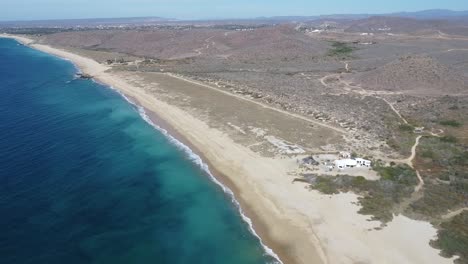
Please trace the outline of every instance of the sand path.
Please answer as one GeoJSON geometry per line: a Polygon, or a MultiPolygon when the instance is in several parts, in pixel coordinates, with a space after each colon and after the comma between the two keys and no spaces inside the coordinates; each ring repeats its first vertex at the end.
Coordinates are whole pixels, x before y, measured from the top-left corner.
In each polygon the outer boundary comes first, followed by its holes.
{"type": "Polygon", "coordinates": [[[394,106],[393,104],[388,101],[388,100],[384,98],[379,98],[386,102],[395,114],[406,124],[408,124],[408,122],[400,113],[394,106]]]}
{"type": "MultiPolygon", "coordinates": [[[[407,120],[402,116],[400,112],[396,109],[392,103],[391,103],[386,99],[378,95],[389,94],[394,94],[396,93],[388,92],[374,92],[363,89],[361,86],[355,85],[357,86],[352,86],[348,83],[344,81],[340,78],[342,74],[331,74],[325,76],[320,79],[321,84],[326,87],[333,88],[334,88],[327,83],[327,80],[333,77],[337,79],[340,84],[344,86],[345,91],[354,93],[365,96],[371,96],[379,99],[384,101],[397,116],[406,124],[408,124],[407,120]]],[[[345,67],[348,72],[350,68],[348,62],[346,62],[345,67]]]]}
{"type": "Polygon", "coordinates": [[[468,207],[464,207],[466,208],[462,208],[455,211],[450,212],[442,216],[442,219],[446,221],[447,220],[449,220],[454,217],[466,211],[468,211],[468,207]]]}
{"type": "MultiPolygon", "coordinates": [[[[415,142],[411,149],[411,155],[406,159],[396,160],[398,159],[386,159],[398,163],[404,163],[408,165],[414,169],[413,161],[416,155],[416,150],[422,136],[416,137],[415,142]]],[[[330,87],[328,83],[326,83],[326,79],[333,77],[337,77],[338,81],[347,88],[347,91],[355,92],[357,87],[362,90],[359,94],[362,94],[363,88],[359,86],[351,86],[346,82],[345,82],[340,78],[341,74],[330,74],[320,79],[320,82],[326,87],[330,87]]],[[[394,105],[384,98],[376,95],[371,92],[366,91],[366,96],[372,96],[379,99],[383,100],[390,108],[399,118],[403,123],[408,124],[408,122],[394,106],[394,105]]],[[[414,193],[418,193],[422,189],[424,185],[424,181],[420,174],[418,170],[414,170],[418,178],[419,182],[415,189],[414,193]]],[[[414,199],[418,199],[419,194],[417,194],[412,197],[414,199]]],[[[349,69],[349,64],[350,63],[346,62],[346,69],[349,69]]]]}
{"type": "MultiPolygon", "coordinates": [[[[413,160],[414,161],[416,154],[416,150],[422,137],[421,135],[416,138],[415,143],[412,147],[411,150],[411,156],[408,158],[407,163],[408,165],[414,169],[415,169],[413,160]]],[[[415,192],[419,192],[424,185],[424,181],[420,174],[418,170],[415,170],[417,176],[419,180],[419,184],[415,187],[415,192]]]]}
{"type": "MultiPolygon", "coordinates": [[[[204,40],[205,44],[201,47],[193,50],[197,53],[197,56],[200,56],[204,53],[201,51],[209,49],[210,45],[209,41],[213,38],[215,37],[213,36],[210,37],[204,40]]],[[[215,42],[212,42],[211,45],[215,46],[215,42]]]]}

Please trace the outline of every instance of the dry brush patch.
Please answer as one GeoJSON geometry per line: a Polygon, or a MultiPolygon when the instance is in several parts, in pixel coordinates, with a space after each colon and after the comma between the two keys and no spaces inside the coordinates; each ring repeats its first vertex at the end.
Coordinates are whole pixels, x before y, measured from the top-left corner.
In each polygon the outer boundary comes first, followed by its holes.
{"type": "Polygon", "coordinates": [[[333,194],[341,192],[354,192],[360,195],[359,200],[361,207],[359,213],[366,215],[370,215],[372,220],[376,220],[380,221],[384,224],[390,222],[400,203],[409,198],[418,182],[416,175],[413,169],[406,165],[388,166],[384,166],[377,161],[374,168],[381,175],[381,179],[376,181],[367,180],[363,177],[359,176],[357,177],[344,175],[332,176],[305,175],[305,178],[309,181],[311,189],[317,190],[325,194],[333,194]]]}

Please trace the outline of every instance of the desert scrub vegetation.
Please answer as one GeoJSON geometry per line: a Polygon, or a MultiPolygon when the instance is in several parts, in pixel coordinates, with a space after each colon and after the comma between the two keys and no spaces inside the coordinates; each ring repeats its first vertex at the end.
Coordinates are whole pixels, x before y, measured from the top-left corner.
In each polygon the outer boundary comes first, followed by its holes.
{"type": "Polygon", "coordinates": [[[319,176],[318,176],[313,186],[313,188],[319,191],[324,194],[336,194],[340,192],[340,186],[336,178],[331,177],[319,176]]]}
{"type": "Polygon", "coordinates": [[[458,141],[457,138],[451,135],[446,135],[448,136],[444,136],[440,138],[440,141],[450,143],[456,143],[458,141]]]}
{"type": "Polygon", "coordinates": [[[426,183],[424,197],[412,204],[411,207],[414,212],[431,217],[437,217],[445,213],[450,210],[468,205],[468,149],[464,145],[452,142],[454,140],[443,140],[443,138],[425,137],[421,139],[418,149],[416,167],[420,169],[421,176],[426,179],[426,183]]]}
{"type": "Polygon", "coordinates": [[[400,126],[399,124],[399,129],[400,131],[409,132],[413,132],[415,128],[413,128],[415,127],[409,124],[401,124],[400,126]]]}
{"type": "Polygon", "coordinates": [[[330,56],[346,58],[348,58],[352,55],[350,54],[357,48],[355,48],[351,46],[347,43],[343,42],[333,41],[335,42],[331,42],[331,47],[328,52],[327,55],[330,56]]]}
{"type": "Polygon", "coordinates": [[[405,164],[404,165],[388,166],[382,166],[379,162],[373,167],[380,175],[382,180],[387,180],[401,184],[412,186],[416,185],[418,182],[415,171],[405,164]]]}
{"type": "Polygon", "coordinates": [[[325,194],[335,194],[341,192],[353,192],[361,196],[358,198],[361,208],[358,213],[372,216],[372,220],[378,220],[385,224],[393,219],[394,208],[406,198],[410,196],[414,188],[418,181],[417,177],[413,169],[406,165],[399,165],[387,167],[378,162],[374,169],[380,173],[381,179],[377,181],[370,181],[361,176],[356,177],[347,175],[327,176],[309,175],[308,179],[311,184],[310,188],[325,194]]]}
{"type": "Polygon", "coordinates": [[[399,131],[394,133],[394,135],[386,139],[386,143],[388,146],[402,155],[406,156],[410,154],[411,150],[411,148],[414,144],[415,140],[415,136],[412,132],[406,131],[399,131]]]}
{"type": "Polygon", "coordinates": [[[468,152],[465,145],[458,144],[456,139],[452,135],[439,138],[429,137],[425,137],[421,139],[418,151],[418,161],[423,169],[430,169],[431,171],[428,176],[440,176],[440,174],[446,174],[445,179],[447,179],[451,176],[462,176],[464,172],[468,170],[468,152]]]}
{"type": "Polygon", "coordinates": [[[406,214],[415,216],[414,218],[427,220],[434,223],[438,222],[441,216],[449,212],[449,210],[453,210],[464,206],[464,197],[461,193],[454,191],[450,185],[437,183],[437,182],[426,181],[424,188],[424,195],[418,200],[412,203],[407,209],[406,214]]]}
{"type": "Polygon", "coordinates": [[[466,211],[454,217],[449,221],[445,222],[441,224],[438,232],[438,236],[436,240],[431,241],[431,244],[433,247],[441,249],[441,254],[445,257],[449,257],[458,256],[460,257],[454,261],[458,264],[468,263],[468,212],[466,211]]]}
{"type": "Polygon", "coordinates": [[[409,124],[401,123],[401,120],[392,113],[391,114],[385,115],[383,119],[385,123],[385,126],[389,132],[385,139],[388,146],[400,154],[404,156],[410,155],[411,148],[414,144],[416,136],[414,135],[415,125],[413,124],[409,124]]]}
{"type": "Polygon", "coordinates": [[[439,124],[445,126],[457,127],[457,128],[462,126],[463,125],[459,122],[455,120],[442,120],[444,121],[440,121],[439,124]]]}

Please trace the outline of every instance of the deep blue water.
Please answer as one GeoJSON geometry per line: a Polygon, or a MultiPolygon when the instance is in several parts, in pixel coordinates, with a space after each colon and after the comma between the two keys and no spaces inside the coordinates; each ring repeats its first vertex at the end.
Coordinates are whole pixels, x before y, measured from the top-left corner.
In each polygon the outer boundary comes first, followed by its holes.
{"type": "Polygon", "coordinates": [[[128,103],[115,91],[89,80],[73,79],[76,71],[71,63],[23,46],[12,40],[0,38],[0,264],[23,264],[126,263],[268,263],[274,259],[265,254],[260,242],[249,230],[249,226],[242,220],[237,208],[219,186],[212,182],[206,173],[190,160],[187,155],[172,144],[159,132],[141,118],[135,106],[128,103]]]}

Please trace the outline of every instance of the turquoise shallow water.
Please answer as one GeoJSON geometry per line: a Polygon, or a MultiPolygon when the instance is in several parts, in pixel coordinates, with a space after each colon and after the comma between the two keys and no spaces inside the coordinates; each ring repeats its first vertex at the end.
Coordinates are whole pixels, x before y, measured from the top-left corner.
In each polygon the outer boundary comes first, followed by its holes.
{"type": "Polygon", "coordinates": [[[271,263],[276,261],[267,255],[258,238],[252,234],[229,196],[183,151],[170,142],[164,135],[142,119],[137,108],[126,101],[115,91],[89,80],[74,79],[76,70],[71,63],[23,46],[12,40],[0,38],[0,263],[11,264],[32,263],[36,264],[113,263],[271,263]]]}

